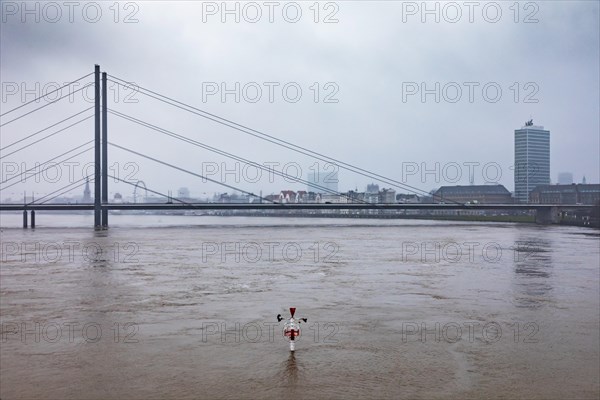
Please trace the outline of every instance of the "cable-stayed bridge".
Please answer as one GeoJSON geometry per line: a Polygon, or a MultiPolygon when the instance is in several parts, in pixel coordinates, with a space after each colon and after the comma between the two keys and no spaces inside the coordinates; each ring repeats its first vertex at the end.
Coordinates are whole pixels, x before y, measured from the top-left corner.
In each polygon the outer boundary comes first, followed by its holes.
{"type": "MultiPolygon", "coordinates": [[[[93,150],[94,157],[93,172],[37,199],[25,200],[23,204],[0,204],[0,211],[23,211],[24,226],[27,226],[27,212],[31,211],[32,227],[35,223],[35,211],[94,210],[94,227],[99,230],[108,228],[109,210],[337,210],[518,210],[522,211],[535,210],[537,223],[554,223],[561,211],[593,208],[588,205],[530,204],[467,204],[446,200],[444,204],[423,204],[371,203],[305,180],[270,168],[258,162],[209,145],[198,140],[109,107],[108,83],[127,88],[132,87],[128,81],[101,71],[97,64],[93,72],[19,106],[0,114],[3,120],[0,127],[28,118],[36,118],[37,112],[78,92],[93,88],[93,105],[12,142],[0,148],[0,153],[3,160],[93,118],[94,122],[94,135],[90,139],[45,161],[46,168],[38,169],[31,168],[25,171],[27,180],[43,173],[54,163],[64,163],[93,150]],[[195,149],[202,149],[242,164],[263,170],[294,182],[310,185],[320,192],[348,198],[346,203],[282,203],[267,199],[231,184],[204,176],[187,168],[145,153],[139,146],[135,149],[109,140],[109,114],[119,119],[157,133],[195,149]],[[200,203],[186,202],[145,186],[146,191],[169,200],[163,203],[109,203],[109,178],[137,188],[138,183],[133,183],[112,174],[109,165],[109,147],[122,151],[156,164],[166,171],[176,171],[257,198],[254,203],[200,203]],[[94,185],[93,204],[72,204],[52,202],[69,191],[84,185],[89,181],[94,185]],[[43,97],[58,93],[65,88],[70,88],[93,76],[93,81],[46,104],[26,111],[43,97]],[[53,128],[58,128],[51,133],[46,133],[53,128]]],[[[251,128],[211,113],[144,87],[136,86],[137,92],[173,108],[210,121],[259,141],[266,142],[284,149],[321,162],[332,164],[339,168],[407,192],[419,195],[429,195],[424,191],[394,179],[251,128]]],[[[0,181],[0,193],[22,182],[16,174],[0,181]]]]}

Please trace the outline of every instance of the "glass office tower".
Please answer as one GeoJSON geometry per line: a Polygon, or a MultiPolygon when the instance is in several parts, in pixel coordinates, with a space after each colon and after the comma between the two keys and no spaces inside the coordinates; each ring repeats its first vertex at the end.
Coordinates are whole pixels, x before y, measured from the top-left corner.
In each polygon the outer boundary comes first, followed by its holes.
{"type": "Polygon", "coordinates": [[[550,131],[544,130],[544,126],[536,126],[531,119],[520,129],[515,130],[514,174],[515,196],[516,203],[529,203],[529,193],[537,186],[550,184],[550,131]]]}

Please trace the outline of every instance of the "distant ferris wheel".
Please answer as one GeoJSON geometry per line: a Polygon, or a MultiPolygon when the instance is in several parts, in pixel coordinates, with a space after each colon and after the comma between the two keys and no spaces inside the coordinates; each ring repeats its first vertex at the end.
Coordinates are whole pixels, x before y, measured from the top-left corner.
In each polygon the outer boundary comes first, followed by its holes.
{"type": "Polygon", "coordinates": [[[134,203],[137,203],[138,193],[138,188],[141,186],[139,185],[143,186],[144,192],[144,201],[146,200],[148,196],[147,189],[145,182],[144,182],[139,179],[135,185],[133,195],[134,203]]]}

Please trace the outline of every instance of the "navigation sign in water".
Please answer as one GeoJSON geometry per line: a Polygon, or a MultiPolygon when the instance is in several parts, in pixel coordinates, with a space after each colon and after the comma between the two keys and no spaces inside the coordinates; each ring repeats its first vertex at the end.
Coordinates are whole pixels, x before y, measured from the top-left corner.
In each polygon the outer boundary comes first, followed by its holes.
{"type": "MultiPolygon", "coordinates": [[[[288,338],[290,345],[290,351],[295,351],[295,339],[301,335],[300,322],[307,322],[307,318],[294,319],[296,308],[294,307],[290,307],[290,312],[291,316],[289,320],[285,323],[284,327],[283,332],[284,337],[288,338]]],[[[277,318],[278,322],[281,322],[284,318],[278,313],[277,318]]]]}

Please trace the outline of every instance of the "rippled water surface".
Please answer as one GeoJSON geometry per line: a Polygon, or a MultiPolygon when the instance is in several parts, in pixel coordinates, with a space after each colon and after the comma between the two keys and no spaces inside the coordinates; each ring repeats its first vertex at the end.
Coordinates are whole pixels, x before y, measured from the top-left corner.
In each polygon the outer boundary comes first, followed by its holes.
{"type": "Polygon", "coordinates": [[[19,215],[2,215],[2,266],[0,272],[2,339],[0,351],[0,398],[5,399],[210,398],[393,398],[596,398],[600,397],[599,281],[599,231],[570,227],[421,221],[196,217],[112,215],[110,230],[94,232],[90,216],[63,216],[40,214],[36,230],[19,229],[19,215]],[[294,353],[290,353],[275,315],[289,315],[289,306],[296,306],[300,317],[308,317],[294,353]]]}

